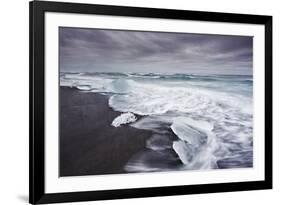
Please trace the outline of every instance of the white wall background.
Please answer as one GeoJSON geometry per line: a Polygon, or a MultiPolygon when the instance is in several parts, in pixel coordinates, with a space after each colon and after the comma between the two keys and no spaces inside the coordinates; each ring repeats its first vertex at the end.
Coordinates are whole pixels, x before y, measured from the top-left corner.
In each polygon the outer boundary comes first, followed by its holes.
{"type": "MultiPolygon", "coordinates": [[[[17,0],[9,1],[1,1],[0,22],[1,24],[0,39],[0,137],[1,141],[0,146],[0,204],[27,204],[28,198],[28,96],[28,47],[29,43],[28,34],[28,0],[17,0]]],[[[81,203],[78,204],[114,205],[145,204],[212,204],[218,205],[223,204],[234,205],[247,203],[256,204],[277,204],[281,199],[280,187],[281,188],[280,152],[281,124],[281,92],[277,89],[281,89],[281,81],[279,81],[281,64],[280,58],[281,52],[280,42],[281,30],[281,7],[278,0],[257,0],[253,1],[247,0],[171,0],[152,0],[148,1],[140,0],[72,0],[72,2],[81,2],[101,4],[164,8],[209,11],[243,13],[273,15],[273,60],[274,74],[273,78],[274,92],[274,190],[227,193],[208,194],[181,196],[118,200],[81,203]]]]}

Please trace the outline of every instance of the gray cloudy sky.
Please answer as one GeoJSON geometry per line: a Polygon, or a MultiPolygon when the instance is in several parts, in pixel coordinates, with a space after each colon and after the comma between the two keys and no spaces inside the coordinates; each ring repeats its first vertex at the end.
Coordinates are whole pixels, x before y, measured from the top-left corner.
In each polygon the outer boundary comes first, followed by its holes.
{"type": "Polygon", "coordinates": [[[60,67],[61,71],[81,72],[146,72],[169,73],[189,73],[220,74],[235,74],[252,75],[252,50],[253,42],[252,37],[242,36],[206,35],[182,33],[149,32],[133,31],[107,30],[60,27],[59,32],[60,60],[60,67]]]}

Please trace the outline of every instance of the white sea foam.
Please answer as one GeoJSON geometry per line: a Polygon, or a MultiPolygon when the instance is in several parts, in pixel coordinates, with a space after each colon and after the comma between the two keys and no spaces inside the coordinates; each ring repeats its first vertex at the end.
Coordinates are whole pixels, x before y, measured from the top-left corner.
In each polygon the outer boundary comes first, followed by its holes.
{"type": "Polygon", "coordinates": [[[224,111],[237,112],[242,112],[250,115],[252,111],[251,106],[251,99],[241,96],[228,94],[212,91],[207,91],[193,88],[161,86],[152,84],[142,84],[131,81],[127,82],[127,86],[131,87],[130,91],[124,95],[115,95],[110,98],[109,105],[116,110],[124,112],[133,112],[142,115],[163,114],[169,111],[176,111],[186,113],[197,113],[201,115],[204,113],[213,117],[215,115],[223,115],[224,111]]]}
{"type": "Polygon", "coordinates": [[[67,74],[63,76],[61,76],[60,81],[60,85],[63,86],[75,87],[81,90],[86,91],[100,92],[104,92],[108,91],[105,89],[111,84],[113,80],[111,79],[103,78],[100,76],[90,76],[79,74],[67,74]]]}
{"type": "Polygon", "coordinates": [[[137,119],[137,117],[133,114],[129,112],[130,113],[123,113],[114,119],[112,123],[112,126],[117,127],[122,126],[120,125],[131,123],[136,121],[137,119]]]}

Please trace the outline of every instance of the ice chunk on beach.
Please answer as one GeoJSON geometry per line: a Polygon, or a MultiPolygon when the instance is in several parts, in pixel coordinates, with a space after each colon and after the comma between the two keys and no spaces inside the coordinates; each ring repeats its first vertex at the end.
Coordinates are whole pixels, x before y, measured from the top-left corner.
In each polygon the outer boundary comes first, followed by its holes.
{"type": "Polygon", "coordinates": [[[123,124],[126,124],[134,122],[138,119],[137,118],[133,113],[129,112],[127,113],[123,113],[117,117],[112,121],[111,125],[115,127],[118,127],[123,124]]]}
{"type": "Polygon", "coordinates": [[[207,133],[211,131],[213,127],[210,123],[203,121],[196,121],[189,118],[183,117],[178,117],[176,118],[175,118],[171,126],[172,131],[182,140],[196,147],[197,147],[207,142],[208,135],[207,133]]]}
{"type": "Polygon", "coordinates": [[[212,123],[206,121],[196,120],[186,117],[176,117],[173,121],[171,128],[174,133],[178,136],[179,140],[173,142],[173,147],[174,151],[178,154],[179,158],[185,166],[185,169],[210,169],[216,167],[216,159],[213,154],[213,151],[217,149],[217,143],[215,139],[212,131],[214,127],[212,123]]]}

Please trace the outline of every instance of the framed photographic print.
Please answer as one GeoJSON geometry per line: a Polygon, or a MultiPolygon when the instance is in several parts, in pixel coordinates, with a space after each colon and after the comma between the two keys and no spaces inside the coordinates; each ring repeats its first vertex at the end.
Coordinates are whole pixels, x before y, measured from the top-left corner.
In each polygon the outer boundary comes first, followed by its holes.
{"type": "Polygon", "coordinates": [[[161,9],[34,1],[30,5],[30,203],[34,204],[143,197],[265,189],[272,189],[272,16],[161,9]]]}

